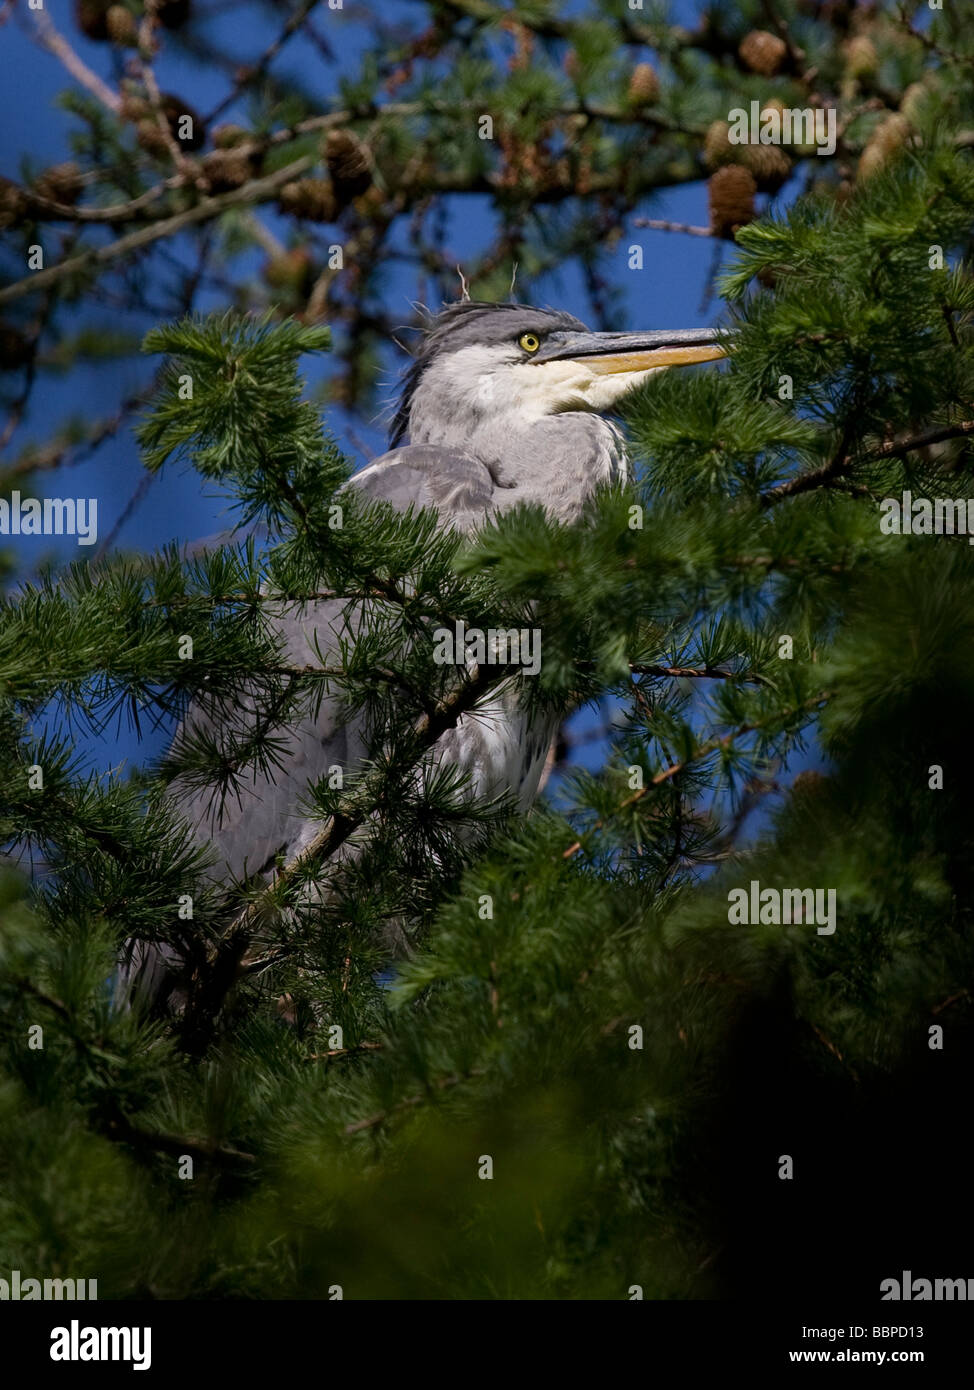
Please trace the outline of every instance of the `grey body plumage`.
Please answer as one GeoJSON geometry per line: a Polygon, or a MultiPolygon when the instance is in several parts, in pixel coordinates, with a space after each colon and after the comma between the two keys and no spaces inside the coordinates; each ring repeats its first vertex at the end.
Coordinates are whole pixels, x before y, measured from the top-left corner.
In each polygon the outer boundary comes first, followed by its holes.
{"type": "MultiPolygon", "coordinates": [[[[597,486],[626,478],[626,455],[621,432],[600,414],[656,370],[723,355],[712,330],[668,333],[592,334],[572,315],[520,305],[466,303],[452,305],[430,319],[407,376],[391,434],[392,450],[357,473],[346,486],[399,508],[435,507],[443,524],[469,534],[490,517],[522,503],[540,503],[554,520],[565,524],[578,518],[597,486]]],[[[361,726],[341,722],[336,702],[325,699],[314,717],[288,733],[281,766],[217,808],[210,793],[177,794],[181,811],[216,852],[215,874],[239,876],[268,872],[279,855],[288,860],[306,846],[320,826],[301,810],[309,785],[336,764],[349,769],[368,754],[361,726]]],[[[512,791],[525,809],[536,796],[555,723],[527,718],[509,684],[441,736],[429,755],[432,762],[453,762],[470,775],[472,791],[488,796],[512,791]]],[[[339,645],[344,602],[324,602],[282,612],[274,621],[291,663],[312,665],[339,645]]],[[[173,963],[167,948],[137,945],[120,974],[120,994],[127,997],[135,981],[151,995],[161,993],[173,963]]],[[[204,721],[199,711],[189,710],[188,726],[204,721]]]]}

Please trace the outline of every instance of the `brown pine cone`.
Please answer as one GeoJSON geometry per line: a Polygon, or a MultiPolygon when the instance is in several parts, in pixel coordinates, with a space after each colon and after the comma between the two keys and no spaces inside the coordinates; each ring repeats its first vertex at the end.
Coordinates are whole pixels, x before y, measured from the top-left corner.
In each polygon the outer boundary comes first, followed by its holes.
{"type": "Polygon", "coordinates": [[[107,16],[112,0],[75,0],[75,15],[78,26],[87,37],[97,41],[107,40],[109,36],[107,16]]]}
{"type": "Polygon", "coordinates": [[[330,173],[335,197],[339,205],[343,206],[364,192],[371,185],[373,161],[370,149],[350,130],[333,130],[328,133],[324,148],[324,157],[330,173]]]}
{"type": "MultiPolygon", "coordinates": [[[[183,152],[199,150],[205,142],[206,134],[202,120],[196,111],[181,98],[171,94],[161,94],[162,109],[173,138],[183,152]],[[184,123],[185,116],[189,118],[189,123],[184,123]]],[[[139,111],[140,117],[137,121],[137,137],[139,144],[148,150],[156,152],[166,149],[166,142],[151,106],[136,99],[123,103],[123,110],[131,118],[139,111]]]]}
{"type": "Polygon", "coordinates": [[[738,51],[740,59],[750,71],[766,77],[774,76],[780,71],[788,52],[786,42],[778,36],[764,30],[754,30],[747,34],[740,44],[738,51]]]}
{"type": "Polygon", "coordinates": [[[631,74],[628,90],[629,101],[635,106],[642,106],[651,105],[657,101],[659,94],[659,80],[655,69],[648,63],[643,62],[636,65],[631,74]]]}
{"type": "Polygon", "coordinates": [[[284,213],[313,221],[326,223],[334,220],[338,210],[331,183],[328,179],[312,178],[304,178],[287,183],[281,188],[278,199],[280,210],[284,213]]]}
{"type": "Polygon", "coordinates": [[[170,94],[161,94],[162,108],[174,137],[183,150],[199,150],[205,142],[206,134],[203,122],[196,110],[180,97],[170,94]],[[191,133],[184,137],[179,134],[180,121],[184,116],[188,116],[192,122],[191,133]]]}
{"type": "Polygon", "coordinates": [[[729,139],[730,126],[725,120],[711,122],[704,139],[703,150],[704,163],[708,169],[714,170],[727,164],[739,162],[742,146],[732,144],[729,139]]]}
{"type": "Polygon", "coordinates": [[[874,129],[859,159],[857,177],[864,180],[888,164],[891,158],[910,138],[912,131],[909,121],[900,113],[891,113],[874,129]]]}
{"type": "Polygon", "coordinates": [[[242,186],[254,175],[257,162],[245,151],[218,149],[205,156],[202,162],[203,173],[211,193],[223,193],[242,186]]]}
{"type": "Polygon", "coordinates": [[[42,172],[35,182],[36,191],[41,197],[64,205],[73,206],[77,201],[83,186],[80,169],[72,160],[49,167],[42,172]]]}
{"type": "Polygon", "coordinates": [[[311,287],[313,279],[313,261],[306,247],[296,247],[268,261],[264,266],[263,273],[266,283],[274,289],[297,296],[306,296],[311,287]]]}
{"type": "Polygon", "coordinates": [[[0,175],[0,229],[12,226],[19,222],[25,215],[29,207],[29,199],[24,191],[19,185],[0,175]]]}
{"type": "Polygon", "coordinates": [[[930,94],[929,90],[923,83],[917,82],[909,85],[904,92],[899,105],[900,113],[913,125],[917,124],[922,114],[924,106],[930,94]]]}
{"type": "Polygon", "coordinates": [[[845,72],[848,77],[855,79],[870,75],[877,70],[879,63],[878,55],[875,46],[869,38],[863,35],[859,35],[848,40],[844,47],[845,72]]]}
{"type": "Polygon", "coordinates": [[[121,47],[136,47],[138,40],[138,23],[133,14],[122,5],[112,4],[106,12],[106,28],[109,37],[114,44],[121,47]]]}
{"type": "Polygon", "coordinates": [[[218,149],[230,149],[247,142],[251,139],[250,133],[242,126],[231,123],[225,123],[215,126],[211,134],[212,143],[218,149]]]}
{"type": "Polygon", "coordinates": [[[713,172],[708,182],[708,195],[711,229],[714,235],[732,240],[737,230],[755,218],[754,196],[757,190],[755,179],[749,170],[740,165],[728,165],[713,172]]]}
{"type": "Polygon", "coordinates": [[[776,193],[791,175],[792,163],[786,152],[780,146],[770,145],[747,145],[738,147],[742,156],[741,161],[754,176],[758,191],[776,193]]]}

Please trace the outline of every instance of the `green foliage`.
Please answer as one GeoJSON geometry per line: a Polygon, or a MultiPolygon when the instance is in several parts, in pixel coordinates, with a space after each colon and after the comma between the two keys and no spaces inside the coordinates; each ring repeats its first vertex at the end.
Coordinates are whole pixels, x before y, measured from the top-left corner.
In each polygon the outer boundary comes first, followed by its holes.
{"type": "MultiPolygon", "coordinates": [[[[350,470],[303,393],[299,358],[328,346],[328,331],[289,320],[190,317],[150,333],[144,346],[167,360],[138,434],[147,467],[184,460],[225,489],[250,535],[200,554],[108,559],[25,583],[0,606],[0,826],[11,869],[0,885],[0,1266],[98,1277],[101,1297],[297,1297],[496,1298],[684,1298],[830,1286],[875,1299],[877,1280],[904,1265],[949,1274],[971,1231],[956,1117],[974,1052],[972,1002],[974,554],[964,535],[887,535],[879,525],[883,497],[967,495],[972,483],[971,152],[944,128],[839,196],[828,184],[744,229],[723,285],[732,325],[725,371],[656,377],[626,409],[638,481],[598,496],[577,524],[558,528],[537,508],[506,513],[468,541],[441,532],[432,513],[398,513],[342,490],[350,470]],[[288,731],[329,697],[367,718],[375,747],[342,787],[309,783],[302,806],[322,828],[312,852],[265,881],[229,882],[184,824],[173,786],[231,799],[280,762],[288,731]],[[565,778],[529,816],[477,798],[457,771],[418,769],[437,723],[482,706],[507,679],[520,699],[561,715],[607,699],[615,708],[606,766],[565,778]],[[74,752],[72,732],[125,718],[172,728],[192,699],[213,713],[221,736],[183,730],[166,758],[123,775],[92,770],[74,752]],[[462,615],[469,625],[542,628],[545,658],[536,682],[504,671],[462,675],[433,661],[433,629],[462,615]],[[122,1009],[112,995],[117,954],[132,939],[177,949],[190,964],[184,999],[170,1010],[122,1009]],[[835,934],[810,922],[730,921],[727,894],[752,884],[835,890],[835,934]],[[269,619],[325,593],[348,617],[343,649],[296,669],[269,619]],[[785,1196],[775,1170],[787,1152],[801,1175],[785,1196]],[[794,775],[810,749],[821,767],[794,775]],[[390,940],[409,946],[390,967],[390,940]]],[[[537,137],[565,84],[550,71],[518,68],[491,89],[512,138],[537,137]]],[[[667,29],[663,116],[700,89],[704,57],[667,29]]],[[[492,18],[476,7],[469,53],[439,90],[446,102],[477,90],[488,62],[492,18]]],[[[706,23],[717,52],[729,54],[765,9],[715,6],[706,23]]],[[[880,82],[916,75],[911,38],[881,28],[880,82]]],[[[805,52],[838,80],[843,58],[816,40],[817,20],[784,6],[805,52]]],[[[595,21],[578,34],[579,50],[612,67],[604,29],[595,21]]],[[[448,152],[475,175],[485,154],[469,131],[448,152]]],[[[405,125],[382,152],[423,138],[405,125]]],[[[961,42],[938,16],[936,42],[961,42]]],[[[432,91],[415,128],[432,128],[432,91]]]]}

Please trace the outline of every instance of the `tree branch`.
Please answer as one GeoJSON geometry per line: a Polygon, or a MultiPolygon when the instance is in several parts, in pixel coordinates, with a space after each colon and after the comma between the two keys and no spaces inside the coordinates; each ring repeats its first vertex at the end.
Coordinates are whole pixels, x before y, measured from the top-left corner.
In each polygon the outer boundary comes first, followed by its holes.
{"type": "Polygon", "coordinates": [[[118,115],[121,108],[121,98],[107,86],[101,78],[91,70],[56,28],[48,13],[44,10],[35,10],[34,15],[38,41],[50,52],[59,59],[68,72],[114,115],[118,115]]]}
{"type": "MultiPolygon", "coordinates": [[[[833,459],[820,468],[806,472],[775,486],[759,497],[762,507],[768,507],[783,499],[825,486],[842,477],[852,463],[852,457],[844,447],[840,447],[833,459]]],[[[865,456],[866,463],[904,455],[914,450],[954,438],[967,437],[974,433],[974,419],[951,426],[937,427],[903,440],[886,442],[865,456]]]]}
{"type": "Polygon", "coordinates": [[[315,156],[305,155],[276,171],[239,188],[217,196],[205,198],[191,208],[131,233],[105,246],[86,251],[16,282],[0,291],[0,304],[5,304],[90,267],[104,265],[167,236],[220,215],[229,208],[248,205],[270,194],[311,167],[315,156]]]}

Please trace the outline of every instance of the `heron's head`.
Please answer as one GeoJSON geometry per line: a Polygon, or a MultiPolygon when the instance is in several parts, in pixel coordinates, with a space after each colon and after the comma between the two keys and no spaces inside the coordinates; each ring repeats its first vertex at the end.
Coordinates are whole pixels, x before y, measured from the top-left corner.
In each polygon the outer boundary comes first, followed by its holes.
{"type": "Polygon", "coordinates": [[[438,442],[457,435],[459,422],[474,430],[479,422],[526,424],[541,417],[568,411],[609,411],[625,394],[655,372],[674,366],[710,361],[725,355],[714,329],[595,334],[570,314],[517,304],[464,301],[447,307],[430,321],[407,377],[391,436],[394,445],[408,432],[413,442],[438,442]]]}

